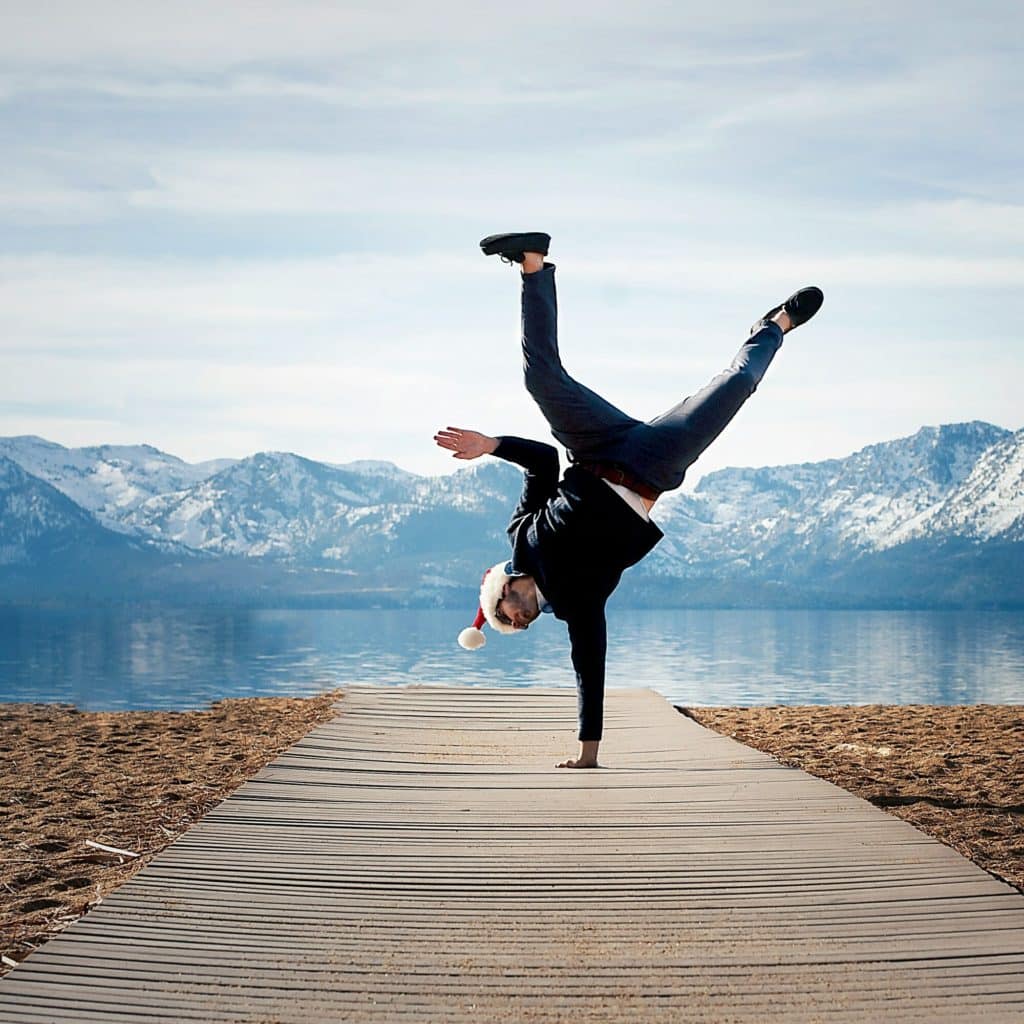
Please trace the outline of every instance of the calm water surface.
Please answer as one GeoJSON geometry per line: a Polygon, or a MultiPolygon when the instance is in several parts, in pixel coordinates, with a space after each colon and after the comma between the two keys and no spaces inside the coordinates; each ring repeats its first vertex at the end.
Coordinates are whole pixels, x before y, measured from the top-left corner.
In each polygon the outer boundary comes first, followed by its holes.
{"type": "MultiPolygon", "coordinates": [[[[190,610],[150,608],[70,611],[0,609],[0,701],[64,701],[85,709],[195,708],[227,696],[308,695],[354,682],[393,685],[413,682],[496,686],[574,686],[564,625],[546,616],[526,634],[508,638],[491,635],[484,650],[465,653],[454,641],[467,616],[445,611],[190,610]]],[[[698,705],[837,703],[1024,703],[1024,613],[775,611],[612,611],[607,684],[614,687],[651,687],[676,703],[698,705]]]]}

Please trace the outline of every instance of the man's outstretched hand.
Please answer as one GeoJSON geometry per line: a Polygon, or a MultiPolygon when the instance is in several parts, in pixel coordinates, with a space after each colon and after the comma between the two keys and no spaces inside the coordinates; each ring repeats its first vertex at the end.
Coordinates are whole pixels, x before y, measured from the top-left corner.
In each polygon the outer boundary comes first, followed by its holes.
{"type": "Polygon", "coordinates": [[[453,452],[453,457],[458,459],[469,460],[494,452],[498,445],[497,439],[475,431],[450,426],[438,431],[433,438],[438,446],[453,452]]]}

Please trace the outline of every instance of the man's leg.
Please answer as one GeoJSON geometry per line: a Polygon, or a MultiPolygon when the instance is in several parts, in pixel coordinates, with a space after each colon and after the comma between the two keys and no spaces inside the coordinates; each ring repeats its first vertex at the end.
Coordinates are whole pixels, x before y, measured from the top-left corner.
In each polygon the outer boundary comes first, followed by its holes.
{"type": "Polygon", "coordinates": [[[522,345],[524,374],[527,390],[537,403],[548,422],[555,437],[577,458],[584,458],[605,449],[609,443],[640,425],[639,421],[623,412],[568,375],[561,363],[557,340],[557,306],[553,264],[545,264],[542,254],[526,253],[523,262],[522,287],[522,345]]]}
{"type": "Polygon", "coordinates": [[[811,319],[821,308],[824,298],[822,291],[814,285],[800,289],[758,321],[728,369],[714,379],[703,389],[655,419],[640,425],[619,441],[616,451],[609,453],[609,458],[624,466],[656,492],[673,490],[682,483],[687,469],[719,435],[758,386],[782,342],[783,335],[811,319]]]}
{"type": "Polygon", "coordinates": [[[789,326],[788,315],[783,311],[770,321],[764,321],[743,345],[729,367],[696,393],[633,433],[627,440],[628,454],[624,453],[622,459],[643,480],[660,492],[676,489],[682,482],[686,471],[720,434],[756,389],[782,342],[784,330],[789,326]]]}

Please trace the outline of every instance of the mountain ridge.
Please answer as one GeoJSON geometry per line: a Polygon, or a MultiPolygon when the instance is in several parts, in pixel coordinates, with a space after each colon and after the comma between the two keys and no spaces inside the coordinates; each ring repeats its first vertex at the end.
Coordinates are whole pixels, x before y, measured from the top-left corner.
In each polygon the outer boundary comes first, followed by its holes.
{"type": "MultiPolygon", "coordinates": [[[[0,440],[0,500],[6,496],[8,525],[13,532],[31,494],[57,519],[72,517],[71,505],[99,527],[131,544],[112,560],[162,557],[150,580],[131,577],[147,596],[188,592],[190,578],[201,576],[219,592],[260,599],[444,604],[470,601],[481,571],[508,551],[504,528],[521,486],[520,470],[497,460],[482,460],[443,476],[420,476],[378,459],[326,464],[289,452],[258,452],[244,458],[189,464],[150,445],[68,448],[28,435],[0,440]]],[[[1015,580],[1024,573],[1024,430],[1014,432],[980,421],[920,428],[914,435],[864,447],[844,458],[770,467],[722,469],[703,477],[693,492],[662,497],[653,515],[667,535],[651,556],[625,576],[621,599],[634,603],[861,602],[983,604],[1024,601],[1015,580]]],[[[37,560],[46,542],[38,531],[33,540],[37,560]]],[[[118,571],[114,563],[107,573],[112,590],[118,571]]],[[[78,519],[76,529],[88,533],[87,520],[78,519]]]]}

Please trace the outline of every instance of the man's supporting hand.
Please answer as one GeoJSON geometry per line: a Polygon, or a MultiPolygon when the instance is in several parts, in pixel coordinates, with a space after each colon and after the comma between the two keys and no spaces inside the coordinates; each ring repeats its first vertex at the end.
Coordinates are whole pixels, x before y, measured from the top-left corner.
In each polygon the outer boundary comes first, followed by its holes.
{"type": "Polygon", "coordinates": [[[562,768],[599,768],[598,759],[598,755],[599,741],[581,741],[581,752],[579,758],[575,759],[569,759],[558,764],[557,767],[562,768]]]}
{"type": "Polygon", "coordinates": [[[498,445],[497,439],[478,432],[449,426],[440,431],[433,437],[439,447],[452,451],[454,458],[466,460],[475,459],[483,455],[493,453],[498,445]]]}

